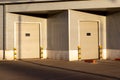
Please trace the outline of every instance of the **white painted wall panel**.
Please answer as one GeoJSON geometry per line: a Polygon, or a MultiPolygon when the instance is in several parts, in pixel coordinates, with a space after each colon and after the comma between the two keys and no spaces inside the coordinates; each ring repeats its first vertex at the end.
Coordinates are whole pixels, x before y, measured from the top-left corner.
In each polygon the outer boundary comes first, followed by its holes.
{"type": "MultiPolygon", "coordinates": [[[[37,23],[35,22],[40,23],[41,23],[41,32],[42,30],[41,34],[42,34],[40,42],[41,42],[41,45],[39,46],[43,47],[44,50],[48,49],[47,48],[47,34],[46,36],[47,32],[47,20],[45,18],[35,17],[23,15],[14,14],[10,13],[7,13],[6,16],[6,56],[8,53],[12,53],[8,51],[10,51],[14,49],[12,48],[16,48],[15,43],[15,38],[16,38],[14,34],[16,33],[14,31],[15,27],[15,23],[20,22],[26,22],[31,23],[29,22],[34,23],[32,22],[37,23]]],[[[42,58],[46,58],[47,56],[45,52],[45,50],[43,55],[45,56],[42,58]]],[[[17,54],[18,56],[18,53],[17,54]]]]}
{"type": "Polygon", "coordinates": [[[72,50],[77,49],[77,47],[80,43],[79,33],[80,35],[79,30],[79,22],[82,21],[98,21],[100,23],[99,26],[99,34],[100,32],[99,37],[99,44],[100,44],[104,47],[102,48],[106,48],[106,41],[103,39],[107,39],[106,38],[105,34],[106,36],[105,32],[107,32],[104,30],[107,30],[103,27],[106,27],[105,16],[101,16],[93,14],[83,12],[71,10],[69,10],[69,15],[70,13],[69,17],[70,15],[69,20],[69,27],[70,35],[69,33],[70,37],[69,40],[70,38],[70,44],[69,49],[72,50]]]}
{"type": "MultiPolygon", "coordinates": [[[[69,10],[69,52],[70,50],[69,54],[70,60],[78,60],[78,52],[75,50],[79,49],[78,48],[79,45],[81,47],[80,43],[80,39],[79,35],[80,37],[79,27],[80,21],[98,21],[100,23],[99,26],[99,45],[102,45],[103,49],[106,49],[106,20],[105,22],[106,18],[107,17],[103,16],[97,15],[89,13],[82,12],[73,10],[69,10]],[[74,56],[72,59],[72,56],[73,54],[76,55],[76,59],[74,56]],[[71,51],[75,51],[77,52],[75,53],[71,53],[73,52],[71,51]]],[[[106,54],[105,52],[104,54],[106,54]]]]}
{"type": "Polygon", "coordinates": [[[15,14],[7,13],[6,20],[7,20],[6,23],[6,49],[9,50],[13,49],[14,45],[14,27],[16,22],[37,22],[41,23],[42,28],[41,26],[42,30],[42,41],[43,41],[41,45],[45,48],[47,47],[46,42],[46,38],[47,38],[46,34],[48,34],[46,32],[47,20],[44,18],[35,17],[22,15],[15,14]]]}

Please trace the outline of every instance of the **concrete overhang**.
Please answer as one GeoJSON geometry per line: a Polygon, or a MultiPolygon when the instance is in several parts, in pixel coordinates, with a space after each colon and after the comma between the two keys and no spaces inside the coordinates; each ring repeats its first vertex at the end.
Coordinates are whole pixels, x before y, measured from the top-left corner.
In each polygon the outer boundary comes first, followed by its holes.
{"type": "Polygon", "coordinates": [[[50,2],[61,1],[63,0],[0,0],[0,4],[16,4],[29,3],[33,3],[42,2],[40,3],[45,2],[50,2]]]}
{"type": "Polygon", "coordinates": [[[54,2],[38,3],[32,3],[16,4],[10,4],[6,5],[6,11],[9,12],[19,13],[28,14],[50,14],[54,12],[58,12],[60,11],[73,9],[74,10],[90,12],[94,12],[99,14],[103,14],[103,15],[107,13],[111,13],[120,11],[120,0],[93,0],[89,1],[72,1],[58,2],[54,2]]]}

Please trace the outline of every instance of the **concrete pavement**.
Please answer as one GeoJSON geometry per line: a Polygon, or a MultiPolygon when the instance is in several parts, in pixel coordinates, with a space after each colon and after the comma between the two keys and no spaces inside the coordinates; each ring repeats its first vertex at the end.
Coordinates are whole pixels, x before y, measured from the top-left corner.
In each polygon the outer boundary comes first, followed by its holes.
{"type": "Polygon", "coordinates": [[[27,60],[22,60],[22,61],[35,64],[45,66],[56,68],[62,69],[69,70],[73,71],[78,72],[89,74],[98,75],[98,76],[102,76],[110,78],[112,78],[120,80],[120,61],[104,60],[98,60],[95,64],[91,63],[89,63],[82,61],[70,61],[72,62],[59,60],[45,59],[25,59],[27,60]]]}

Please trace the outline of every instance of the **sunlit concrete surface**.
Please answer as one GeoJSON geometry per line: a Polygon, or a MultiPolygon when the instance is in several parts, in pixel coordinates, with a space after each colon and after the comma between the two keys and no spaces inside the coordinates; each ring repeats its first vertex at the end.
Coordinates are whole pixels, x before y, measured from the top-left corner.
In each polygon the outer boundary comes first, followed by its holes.
{"type": "Polygon", "coordinates": [[[116,61],[97,61],[97,63],[96,64],[86,63],[82,61],[81,62],[77,61],[70,62],[66,61],[54,60],[45,60],[31,59],[33,60],[29,60],[11,61],[0,61],[0,80],[89,80],[120,80],[120,71],[119,66],[120,68],[120,63],[116,61]]]}

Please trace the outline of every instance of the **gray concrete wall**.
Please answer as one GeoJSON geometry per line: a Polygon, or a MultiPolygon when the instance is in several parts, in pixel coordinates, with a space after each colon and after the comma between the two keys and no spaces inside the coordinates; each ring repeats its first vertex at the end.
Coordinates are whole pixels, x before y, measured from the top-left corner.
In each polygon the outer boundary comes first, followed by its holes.
{"type": "Polygon", "coordinates": [[[48,50],[68,50],[68,16],[67,18],[68,14],[67,16],[67,11],[63,12],[61,12],[57,14],[55,14],[51,16],[48,18],[47,33],[48,39],[47,43],[48,47],[48,50]]]}
{"type": "Polygon", "coordinates": [[[79,22],[82,21],[98,21],[99,23],[99,45],[102,45],[103,49],[106,49],[106,21],[104,20],[106,20],[105,16],[103,16],[87,13],[78,11],[70,10],[69,11],[69,50],[70,50],[69,54],[70,60],[75,60],[79,58],[77,58],[78,56],[77,47],[80,46],[80,39],[79,34],[80,36],[79,29],[79,22]]]}
{"type": "Polygon", "coordinates": [[[47,44],[48,48],[47,46],[48,52],[48,58],[59,59],[60,59],[68,60],[68,51],[69,47],[68,40],[68,13],[67,11],[64,11],[60,12],[56,14],[54,14],[49,17],[48,18],[47,23],[48,21],[47,25],[48,23],[47,28],[47,44]]]}
{"type": "Polygon", "coordinates": [[[120,58],[120,12],[116,12],[116,13],[111,14],[107,16],[107,45],[108,59],[111,59],[120,58]]]}
{"type": "Polygon", "coordinates": [[[0,5],[0,50],[3,50],[3,7],[4,6],[0,5]]]}

